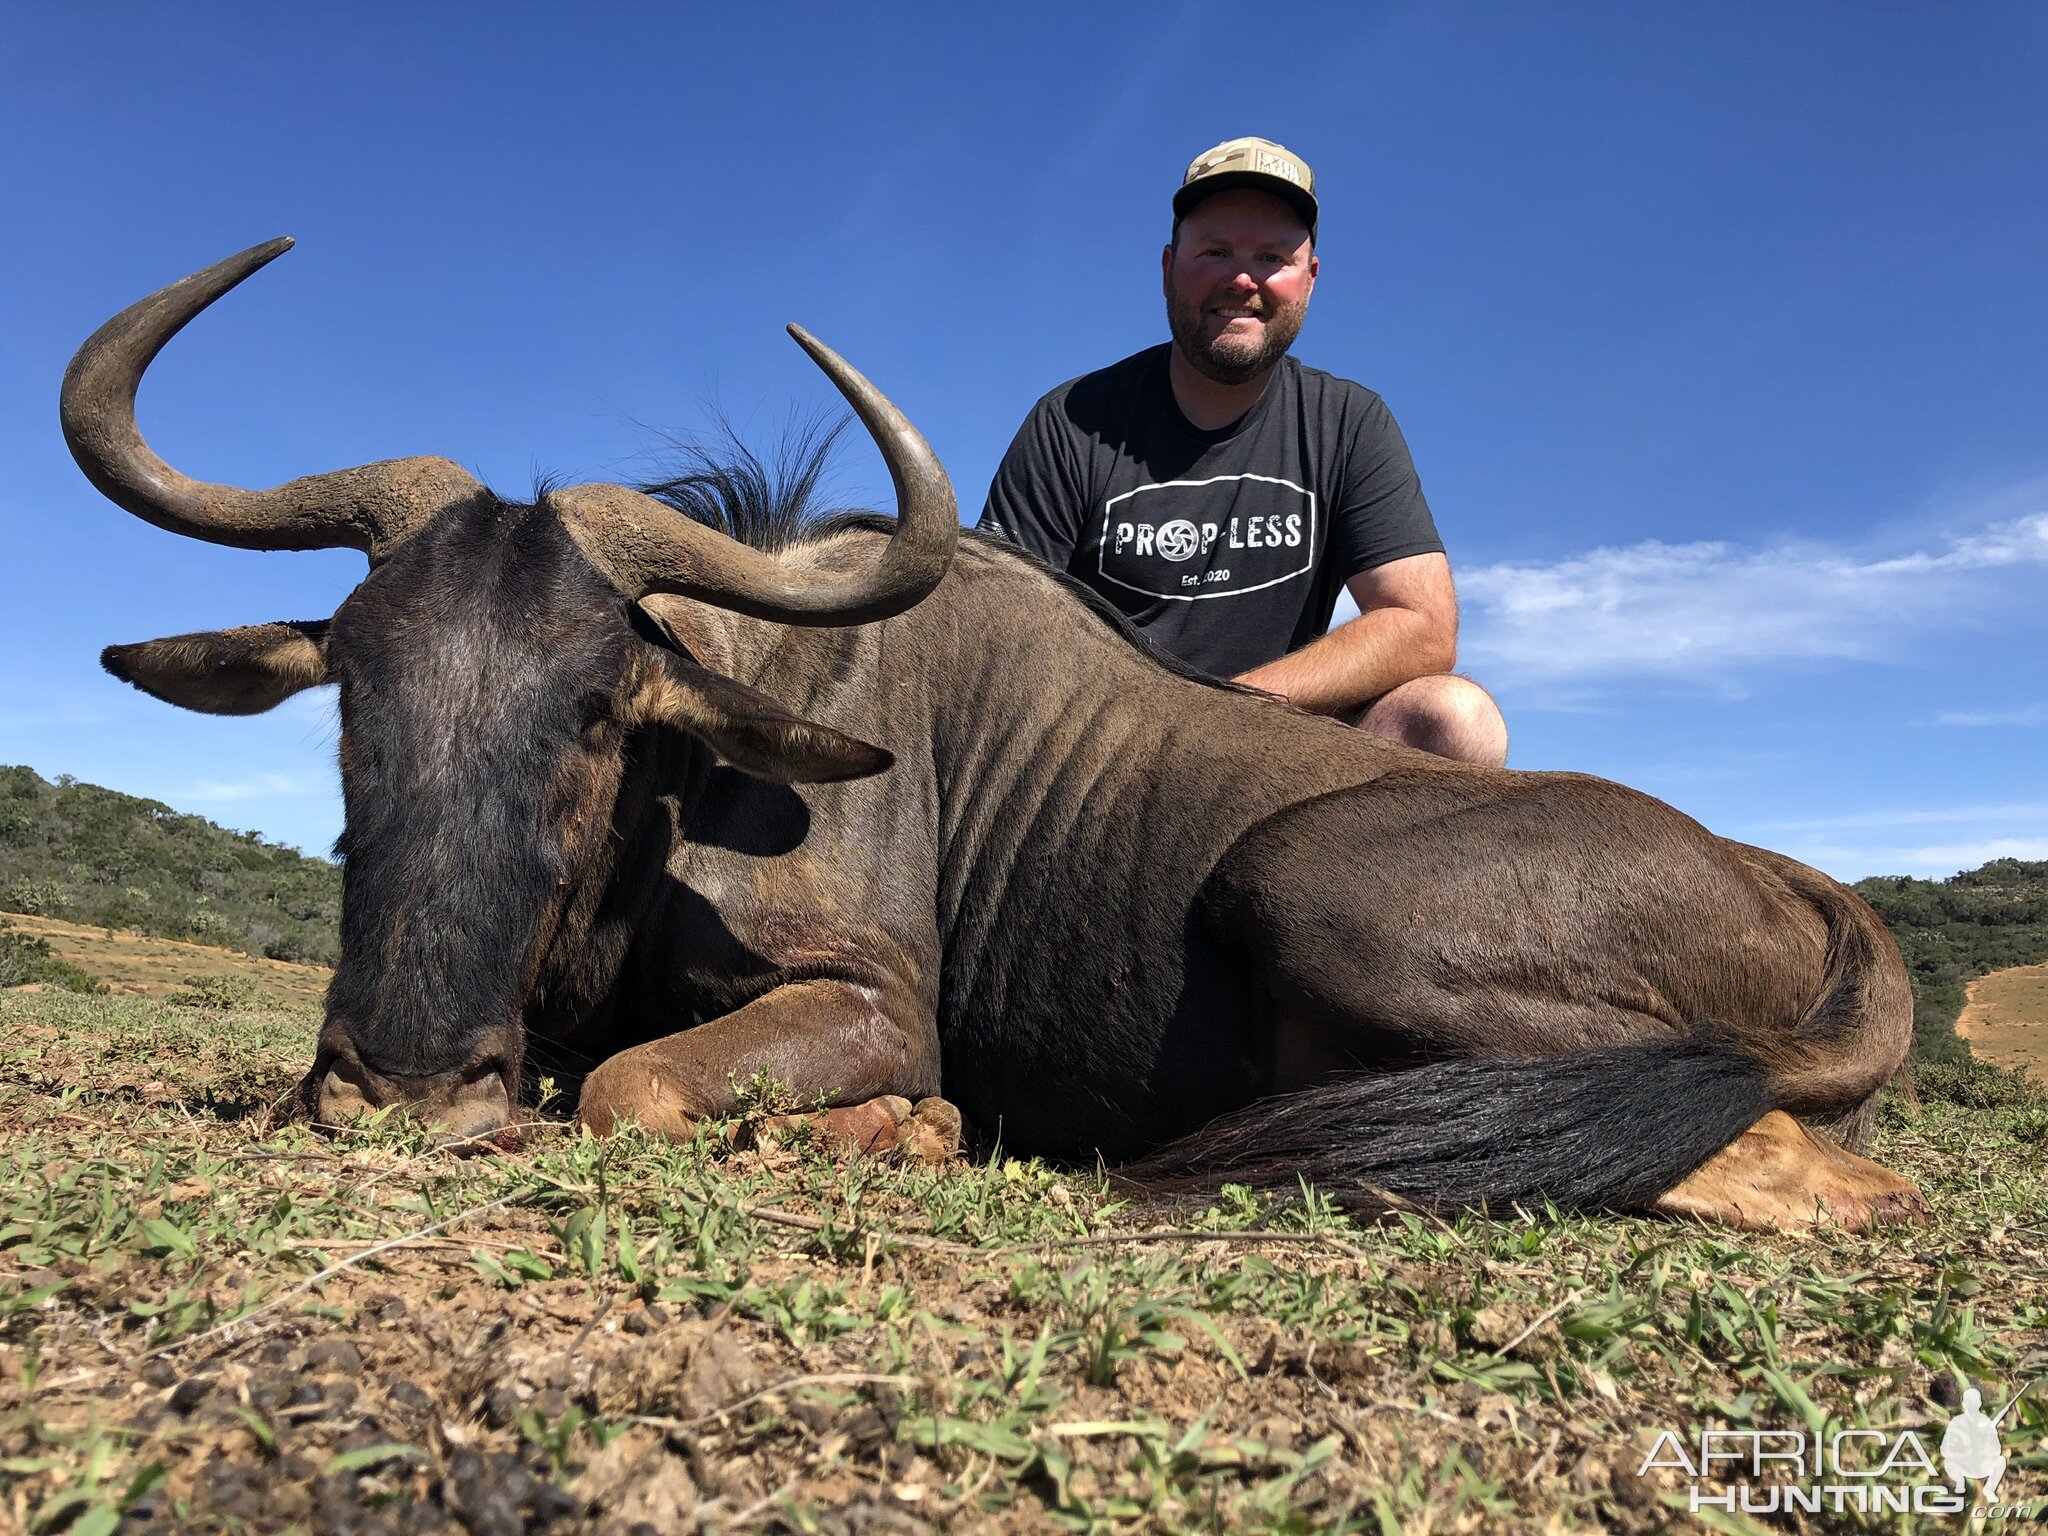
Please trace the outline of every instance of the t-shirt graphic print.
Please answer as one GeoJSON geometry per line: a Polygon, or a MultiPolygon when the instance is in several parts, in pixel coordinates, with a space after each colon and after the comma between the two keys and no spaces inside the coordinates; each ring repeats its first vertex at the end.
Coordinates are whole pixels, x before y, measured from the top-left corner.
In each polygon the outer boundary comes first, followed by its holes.
{"type": "Polygon", "coordinates": [[[1244,473],[1144,485],[1110,498],[1104,505],[1097,556],[1097,582],[1168,601],[1189,602],[1241,595],[1310,576],[1320,547],[1315,492],[1277,476],[1244,473]]]}

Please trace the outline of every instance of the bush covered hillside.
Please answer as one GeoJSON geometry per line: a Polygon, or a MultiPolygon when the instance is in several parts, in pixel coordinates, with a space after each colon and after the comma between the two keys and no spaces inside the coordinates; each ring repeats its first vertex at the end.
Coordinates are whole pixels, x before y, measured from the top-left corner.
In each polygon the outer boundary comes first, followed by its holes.
{"type": "Polygon", "coordinates": [[[0,910],[40,915],[236,949],[281,960],[332,965],[338,956],[341,873],[336,865],[149,801],[61,777],[52,785],[27,767],[0,767],[0,910]]]}
{"type": "MultiPolygon", "coordinates": [[[[0,767],[0,911],[22,912],[212,944],[283,960],[332,965],[337,958],[341,873],[336,865],[146,800],[60,777],[53,785],[27,767],[0,767]]],[[[1916,1001],[1916,1058],[1939,1061],[1966,1059],[1968,1050],[1953,1032],[1969,980],[2004,967],[2048,961],[2048,862],[2002,859],[1943,881],[1874,876],[1854,887],[1890,924],[1909,966],[1916,1001]]]]}
{"type": "Polygon", "coordinates": [[[1937,882],[1904,877],[1872,877],[1852,887],[1881,914],[1897,939],[1911,974],[1915,1003],[1915,1057],[1924,1060],[1957,1060],[1970,1054],[1953,1029],[1964,1005],[1966,983],[1991,972],[2014,966],[2048,962],[2048,862],[2001,859],[1937,882]]]}

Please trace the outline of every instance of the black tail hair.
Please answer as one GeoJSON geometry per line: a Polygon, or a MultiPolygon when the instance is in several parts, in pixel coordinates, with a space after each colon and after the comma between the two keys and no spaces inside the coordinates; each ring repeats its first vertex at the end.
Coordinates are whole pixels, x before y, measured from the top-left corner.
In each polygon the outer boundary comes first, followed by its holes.
{"type": "Polygon", "coordinates": [[[1248,1106],[1113,1172],[1115,1181],[1144,1196],[1210,1196],[1225,1181],[1276,1194],[1294,1193],[1302,1179],[1357,1215],[1380,1215],[1404,1202],[1432,1209],[1493,1208],[1549,1202],[1576,1210],[1642,1208],[1680,1182],[1776,1106],[1764,1067],[1723,1045],[1653,1041],[1541,1059],[1455,1059],[1386,1075],[1361,1075],[1248,1106]]]}

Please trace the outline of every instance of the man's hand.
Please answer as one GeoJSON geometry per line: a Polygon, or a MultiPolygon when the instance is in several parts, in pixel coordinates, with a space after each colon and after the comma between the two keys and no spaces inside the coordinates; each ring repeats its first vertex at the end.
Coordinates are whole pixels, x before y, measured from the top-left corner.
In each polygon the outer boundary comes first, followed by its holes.
{"type": "Polygon", "coordinates": [[[1303,649],[1241,674],[1235,681],[1279,695],[1303,710],[1346,717],[1402,683],[1421,677],[1450,672],[1456,663],[1457,605],[1449,563],[1442,553],[1431,553],[1399,559],[1351,578],[1347,584],[1361,614],[1303,649]]]}

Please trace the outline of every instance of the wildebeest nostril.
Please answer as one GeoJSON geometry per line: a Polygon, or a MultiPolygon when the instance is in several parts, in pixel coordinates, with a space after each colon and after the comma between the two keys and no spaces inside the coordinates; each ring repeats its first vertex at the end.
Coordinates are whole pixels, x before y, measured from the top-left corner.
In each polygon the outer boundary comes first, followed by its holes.
{"type": "Polygon", "coordinates": [[[375,1110],[397,1107],[456,1143],[473,1142],[502,1130],[512,1120],[511,1103],[504,1074],[494,1069],[475,1072],[456,1071],[425,1076],[386,1075],[375,1072],[346,1057],[337,1057],[320,1080],[315,1097],[315,1119],[323,1125],[341,1127],[375,1110]]]}

